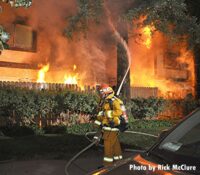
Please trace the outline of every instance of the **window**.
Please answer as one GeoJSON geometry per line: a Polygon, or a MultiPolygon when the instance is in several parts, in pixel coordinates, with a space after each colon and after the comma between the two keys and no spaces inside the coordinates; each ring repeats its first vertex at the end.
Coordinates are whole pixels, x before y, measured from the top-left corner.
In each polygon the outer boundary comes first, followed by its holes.
{"type": "Polygon", "coordinates": [[[24,25],[19,24],[15,24],[8,27],[7,26],[7,30],[10,34],[10,39],[8,43],[9,45],[9,49],[11,50],[28,51],[32,52],[36,51],[36,32],[33,31],[31,27],[24,25]]]}

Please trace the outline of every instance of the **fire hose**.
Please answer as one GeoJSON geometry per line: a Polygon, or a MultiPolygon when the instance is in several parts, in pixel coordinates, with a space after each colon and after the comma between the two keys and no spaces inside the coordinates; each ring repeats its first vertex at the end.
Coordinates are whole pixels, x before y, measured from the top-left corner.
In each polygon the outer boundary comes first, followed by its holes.
{"type": "Polygon", "coordinates": [[[99,141],[97,140],[94,141],[85,148],[78,153],[71,159],[70,158],[70,162],[69,160],[65,167],[65,173],[66,175],[70,175],[68,171],[69,166],[83,153],[89,149],[99,141]]]}
{"type": "MultiPolygon", "coordinates": [[[[69,174],[68,169],[73,162],[82,154],[88,150],[93,146],[97,144],[100,141],[98,140],[92,140],[87,136],[92,135],[94,135],[98,132],[88,132],[85,134],[85,138],[92,143],[90,144],[82,150],[69,160],[65,166],[65,173],[66,175],[70,175],[70,172],[69,174]]],[[[152,137],[157,138],[158,136],[151,134],[142,132],[130,131],[125,131],[125,133],[133,134],[137,134],[141,135],[148,136],[152,137]]],[[[144,152],[143,150],[129,149],[125,149],[125,151],[132,152],[136,152],[134,151],[140,152],[144,152]]],[[[98,145],[98,146],[103,147],[103,145],[99,144],[98,145]]]]}
{"type": "MultiPolygon", "coordinates": [[[[158,136],[151,134],[142,132],[130,131],[126,131],[123,133],[136,134],[152,137],[157,138],[158,136]]],[[[85,135],[86,139],[91,142],[93,141],[87,136],[91,135],[95,135],[97,133],[95,132],[87,132],[85,135]]],[[[100,147],[103,147],[103,145],[99,144],[100,147]]],[[[125,149],[125,151],[128,150],[130,149],[125,149]]]]}

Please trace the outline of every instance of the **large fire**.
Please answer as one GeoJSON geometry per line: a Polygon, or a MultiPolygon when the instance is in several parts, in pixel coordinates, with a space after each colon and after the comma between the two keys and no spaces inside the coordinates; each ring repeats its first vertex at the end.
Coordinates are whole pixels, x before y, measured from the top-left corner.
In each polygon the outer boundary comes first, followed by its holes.
{"type": "Polygon", "coordinates": [[[73,65],[73,69],[70,71],[53,71],[49,70],[50,66],[49,62],[47,65],[42,66],[42,68],[38,71],[37,80],[38,83],[61,83],[75,85],[79,85],[77,86],[82,87],[79,81],[80,78],[79,75],[76,70],[77,70],[77,66],[75,65],[73,65]],[[58,78],[56,80],[51,78],[52,73],[53,74],[56,74],[58,78]]]}
{"type": "Polygon", "coordinates": [[[38,75],[37,82],[40,83],[45,83],[46,82],[45,79],[45,75],[49,70],[49,64],[48,64],[44,66],[41,66],[43,67],[39,70],[38,75]]]}
{"type": "Polygon", "coordinates": [[[169,38],[158,32],[154,32],[152,36],[152,27],[147,26],[138,30],[133,32],[139,32],[140,39],[132,38],[129,42],[129,46],[133,56],[133,59],[131,69],[131,86],[142,87],[158,87],[160,96],[167,98],[182,98],[189,93],[194,93],[194,61],[192,53],[186,49],[187,47],[184,42],[180,43],[170,43],[169,38]]]}

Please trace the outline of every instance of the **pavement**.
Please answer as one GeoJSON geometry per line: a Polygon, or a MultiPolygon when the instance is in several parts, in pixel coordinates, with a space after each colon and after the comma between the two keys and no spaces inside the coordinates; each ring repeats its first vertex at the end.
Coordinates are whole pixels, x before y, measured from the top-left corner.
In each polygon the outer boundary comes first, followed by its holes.
{"type": "Polygon", "coordinates": [[[66,162],[61,160],[35,160],[31,161],[12,161],[9,163],[0,164],[0,175],[65,175],[64,172],[64,167],[66,162]]]}
{"type": "MultiPolygon", "coordinates": [[[[0,163],[0,175],[65,175],[65,166],[67,162],[67,160],[30,160],[28,161],[14,161],[4,162],[0,163]]],[[[99,166],[102,164],[102,156],[101,152],[97,151],[90,151],[82,155],[69,167],[69,171],[70,175],[83,175],[88,173],[94,170],[99,166]]]]}
{"type": "MultiPolygon", "coordinates": [[[[19,161],[1,162],[0,165],[0,175],[65,175],[65,172],[64,172],[67,161],[63,160],[31,160],[27,161],[19,161]]],[[[92,150],[85,153],[79,158],[70,166],[69,171],[70,175],[84,175],[96,169],[102,164],[103,153],[102,150],[92,150]]],[[[133,155],[133,153],[126,153],[125,156],[126,157],[133,155]]]]}

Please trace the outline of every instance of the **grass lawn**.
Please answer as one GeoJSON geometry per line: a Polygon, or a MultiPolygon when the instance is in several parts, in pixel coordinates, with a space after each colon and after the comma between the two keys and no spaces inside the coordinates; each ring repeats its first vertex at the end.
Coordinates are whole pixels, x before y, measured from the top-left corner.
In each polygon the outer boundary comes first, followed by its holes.
{"type": "Polygon", "coordinates": [[[42,159],[40,158],[47,159],[68,159],[73,156],[76,152],[79,152],[82,148],[86,147],[89,143],[84,137],[73,135],[67,134],[69,135],[54,135],[34,136],[20,137],[16,138],[6,139],[0,139],[0,160],[15,159],[25,160],[28,159],[42,159]]]}
{"type": "MultiPolygon", "coordinates": [[[[158,136],[162,131],[170,128],[176,124],[172,121],[168,121],[150,120],[136,120],[131,123],[130,128],[129,130],[134,131],[142,132],[158,136]]],[[[136,134],[122,133],[120,136],[121,142],[129,146],[133,146],[138,147],[143,149],[147,149],[153,145],[157,139],[156,138],[143,135],[136,134]]]]}
{"type": "MultiPolygon", "coordinates": [[[[78,135],[77,126],[75,127],[75,132],[70,133],[62,135],[54,134],[47,135],[47,134],[39,136],[32,136],[8,138],[4,139],[4,137],[0,137],[0,160],[15,159],[19,160],[40,159],[63,159],[67,160],[89,144],[90,142],[85,138],[83,133],[82,133],[84,129],[81,130],[81,126],[78,126],[78,128],[82,134],[78,135]]],[[[146,149],[150,147],[156,140],[156,138],[145,136],[134,134],[124,133],[120,133],[120,139],[124,148],[141,149],[146,149]]],[[[129,130],[149,133],[150,134],[158,135],[162,130],[169,128],[174,124],[170,122],[150,121],[139,120],[131,123],[130,129],[129,130]]]]}

